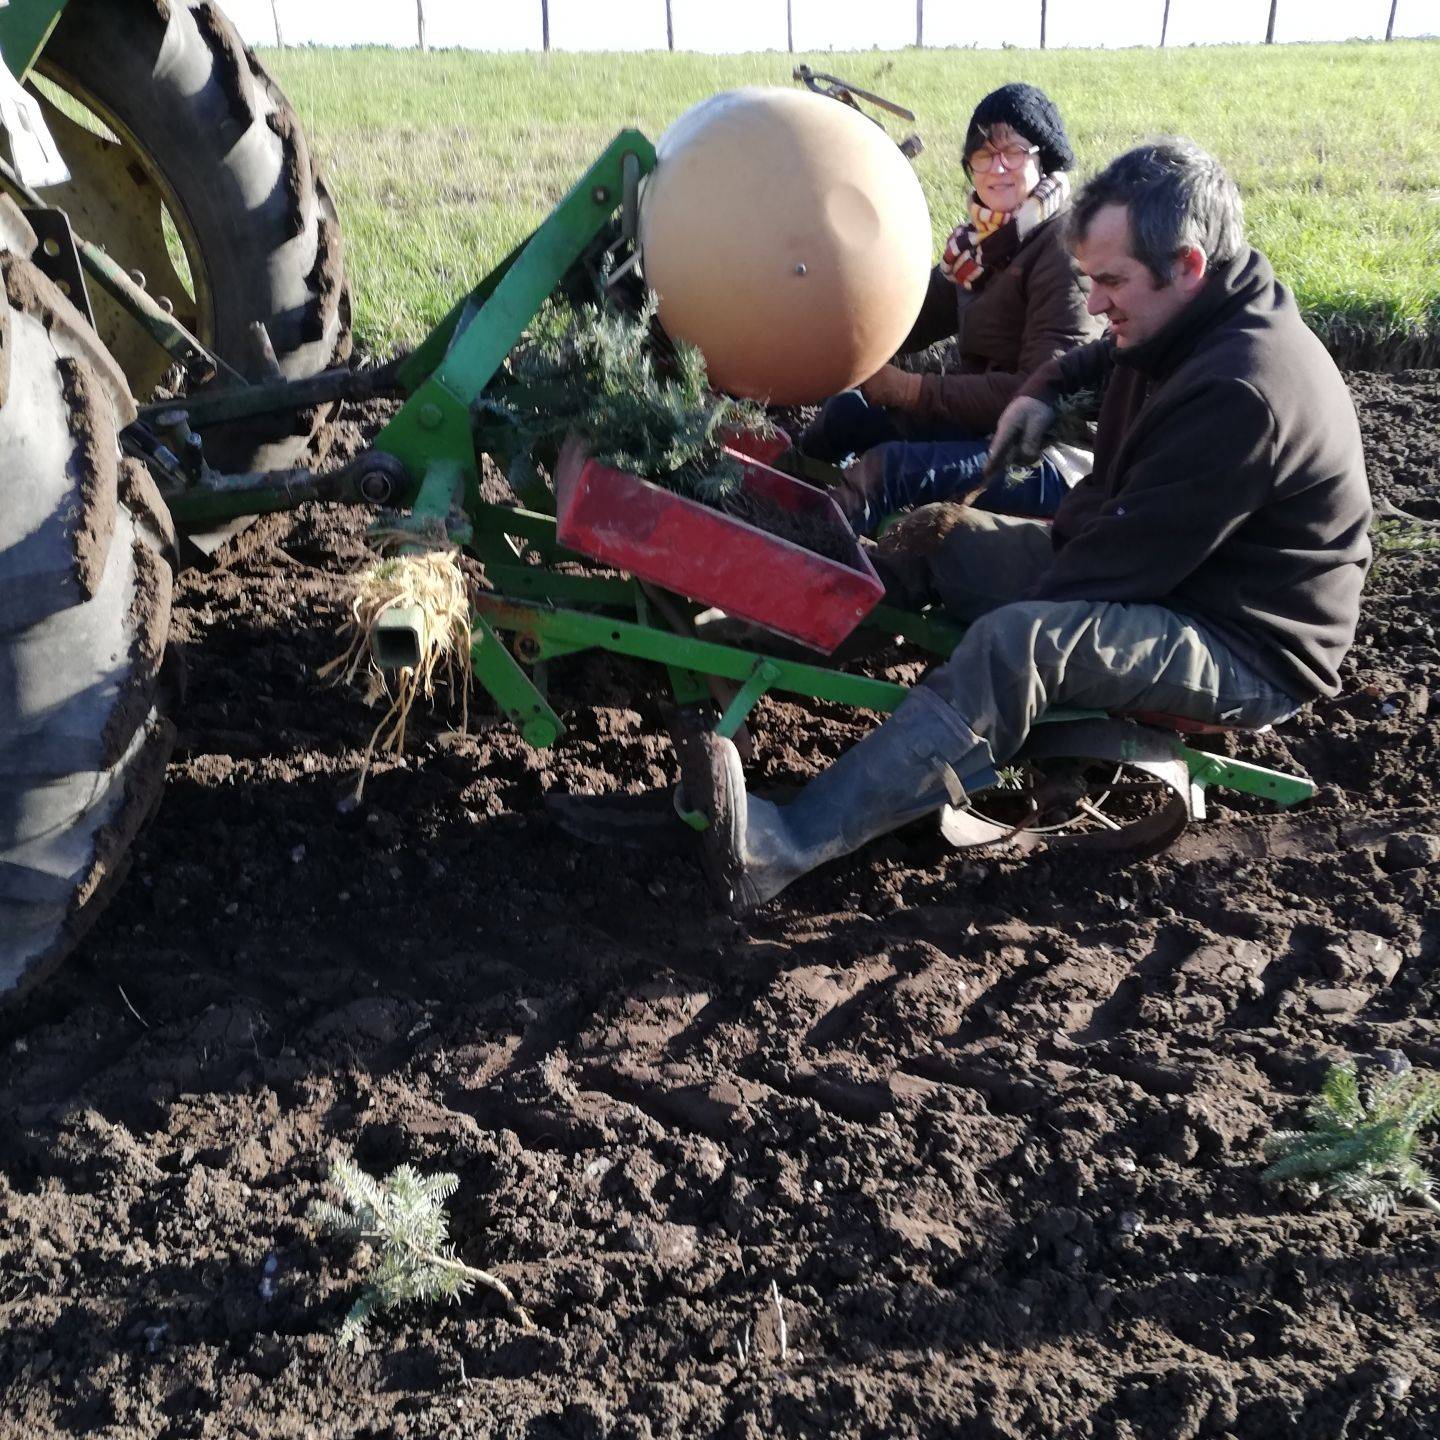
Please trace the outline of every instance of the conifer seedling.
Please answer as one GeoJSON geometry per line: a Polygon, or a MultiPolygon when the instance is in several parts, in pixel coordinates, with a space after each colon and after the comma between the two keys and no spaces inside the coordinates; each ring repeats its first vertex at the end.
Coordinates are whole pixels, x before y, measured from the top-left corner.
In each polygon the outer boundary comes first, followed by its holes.
{"type": "Polygon", "coordinates": [[[361,1336],[374,1313],[412,1302],[452,1301],[471,1292],[477,1283],[493,1289],[505,1300],[514,1318],[527,1330],[534,1325],[507,1285],[492,1273],[466,1264],[456,1257],[448,1240],[448,1220],[444,1203],[458,1190],[458,1178],[452,1174],[421,1175],[407,1164],[395,1168],[382,1182],[352,1162],[342,1158],[331,1167],[330,1179],[342,1200],[341,1206],[318,1200],[309,1209],[310,1220],[328,1233],[369,1243],[375,1251],[365,1288],[345,1317],[337,1338],[351,1345],[361,1336]]]}
{"type": "Polygon", "coordinates": [[[655,345],[658,298],[650,292],[636,314],[592,304],[573,309],[550,305],[540,312],[508,358],[506,377],[476,403],[477,412],[494,417],[507,426],[516,452],[511,481],[522,485],[533,472],[535,449],[556,448],[571,431],[580,435],[596,459],[707,503],[720,504],[735,497],[740,485],[741,466],[724,452],[725,435],[732,430],[771,434],[774,428],[761,405],[710,391],[703,356],[694,345],[664,339],[667,363],[662,365],[655,345]]]}
{"type": "Polygon", "coordinates": [[[1362,1083],[1353,1064],[1333,1066],[1308,1110],[1308,1129],[1278,1132],[1265,1142],[1264,1151],[1272,1162],[1261,1175],[1266,1183],[1314,1183],[1319,1191],[1379,1219],[1391,1214],[1403,1201],[1414,1201],[1440,1214],[1432,1177],[1417,1159],[1420,1131],[1440,1118],[1440,1077],[1408,1068],[1398,1073],[1378,1074],[1362,1083]]]}

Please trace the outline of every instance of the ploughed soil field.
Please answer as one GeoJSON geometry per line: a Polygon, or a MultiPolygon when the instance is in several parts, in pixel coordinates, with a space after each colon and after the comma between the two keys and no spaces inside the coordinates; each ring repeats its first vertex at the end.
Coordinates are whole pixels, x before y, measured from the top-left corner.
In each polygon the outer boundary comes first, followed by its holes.
{"type": "MultiPolygon", "coordinates": [[[[179,589],[191,681],[167,793],[126,885],[77,956],[0,1024],[0,1434],[18,1436],[900,1437],[1399,1440],[1440,1435],[1440,1231],[1418,1208],[1382,1224],[1258,1184],[1263,1137],[1294,1121],[1333,1058],[1440,1066],[1436,674],[1440,551],[1383,550],[1342,694],[1241,750],[1322,782],[1318,800],[1290,813],[1225,798],[1163,858],[1131,865],[1058,851],[1004,859],[957,855],[920,824],[806,880],[746,924],[713,913],[693,854],[587,847],[556,828],[546,792],[648,789],[672,778],[655,677],[595,656],[556,664],[551,682],[570,733],[546,754],[482,714],[460,735],[440,715],[417,717],[405,759],[379,762],[358,805],[349,797],[375,712],[315,674],[334,655],[366,516],[305,511],[261,521],[179,589]],[[515,1285],[536,1322],[525,1332],[492,1296],[382,1316],[356,1351],[333,1340],[360,1280],[353,1246],[318,1237],[304,1216],[337,1152],[379,1172],[403,1162],[460,1176],[450,1215],[459,1255],[515,1285]]],[[[1440,372],[1352,376],[1378,497],[1440,519],[1440,372]]],[[[838,709],[766,702],[756,721],[759,781],[794,785],[870,723],[838,709]]]]}

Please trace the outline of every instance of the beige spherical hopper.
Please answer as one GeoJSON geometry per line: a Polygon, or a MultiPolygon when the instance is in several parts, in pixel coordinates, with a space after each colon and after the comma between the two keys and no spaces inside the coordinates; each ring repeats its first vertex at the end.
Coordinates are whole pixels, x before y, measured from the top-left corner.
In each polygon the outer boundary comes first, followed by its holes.
{"type": "Polygon", "coordinates": [[[867,379],[892,356],[918,316],[929,280],[931,237],[927,201],[907,159],[877,125],[843,103],[807,92],[756,87],[718,94],[682,115],[660,138],[655,169],[645,182],[639,228],[646,281],[659,295],[659,318],[669,334],[699,346],[716,389],[779,404],[810,404],[867,379]]]}

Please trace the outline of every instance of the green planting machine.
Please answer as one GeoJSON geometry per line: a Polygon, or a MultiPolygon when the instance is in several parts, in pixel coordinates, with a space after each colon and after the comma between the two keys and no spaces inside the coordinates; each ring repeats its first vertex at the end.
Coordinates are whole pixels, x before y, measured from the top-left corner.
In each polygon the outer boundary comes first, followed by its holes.
{"type": "MultiPolygon", "coordinates": [[[[0,51],[17,76],[39,73],[43,113],[72,179],[32,189],[15,143],[0,182],[19,205],[0,208],[9,301],[0,433],[0,821],[0,994],[21,991],[69,951],[124,868],[125,850],[157,800],[177,700],[165,649],[172,565],[197,538],[202,548],[246,518],[322,500],[384,511],[387,534],[456,545],[483,564],[485,586],[471,596],[473,677],[530,745],[552,746],[566,730],[546,691],[551,662],[596,649],[654,664],[672,691],[678,726],[740,737],[759,699],[772,692],[887,713],[907,690],[863,670],[864,637],[944,658],[962,632],[943,616],[894,609],[832,502],[784,447],[733,435],[747,490],[835,531],[825,557],[566,447],[510,504],[484,498],[482,456],[508,471],[514,435],[480,399],[505,390],[507,357],[547,300],[599,301],[635,266],[641,186],[656,153],[642,133],[623,130],[535,231],[476,284],[411,354],[366,370],[345,365],[347,302],[333,212],[283,97],[211,5],[135,0],[20,0],[0,12],[0,51]],[[393,395],[401,406],[364,452],[338,469],[303,462],[337,403],[393,395]],[[81,62],[97,42],[141,50],[119,67],[151,78],[152,94],[106,96],[81,62]],[[226,130],[184,156],[150,122],[176,125],[190,104],[189,124],[226,130]],[[712,641],[696,618],[713,606],[742,623],[743,644],[712,641]],[[241,163],[271,167],[269,192],[231,173],[241,163]],[[184,85],[166,69],[177,52],[191,63],[184,85]],[[103,122],[87,130],[74,121],[75,101],[103,122]],[[148,399],[166,374],[174,394],[148,399]],[[177,237],[189,278],[172,261],[177,237]]],[[[1203,810],[1205,788],[1219,784],[1290,805],[1313,794],[1311,782],[1196,748],[1167,720],[1065,712],[1045,716],[988,813],[946,811],[942,828],[956,845],[1022,843],[1035,834],[1154,851],[1203,810]]],[[[576,802],[562,808],[569,829],[604,835],[706,825],[710,796],[694,793],[619,804],[576,802]]],[[[421,646],[417,617],[397,608],[383,614],[370,643],[380,667],[414,666],[421,646]]]]}

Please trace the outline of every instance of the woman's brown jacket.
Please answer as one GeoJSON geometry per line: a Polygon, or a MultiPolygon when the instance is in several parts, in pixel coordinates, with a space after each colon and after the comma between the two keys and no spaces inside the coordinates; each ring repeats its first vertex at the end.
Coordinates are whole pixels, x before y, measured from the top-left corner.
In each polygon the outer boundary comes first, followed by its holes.
{"type": "Polygon", "coordinates": [[[1086,313],[1088,281],[1080,274],[1063,239],[1063,212],[1047,219],[1023,241],[1007,267],[984,279],[980,289],[968,292],[935,268],[920,316],[900,352],[920,350],[942,339],[956,336],[960,367],[945,374],[926,374],[917,406],[908,412],[920,419],[949,423],[969,430],[977,437],[991,434],[1002,410],[1029,375],[1041,365],[1100,334],[1104,324],[1086,313]]]}

